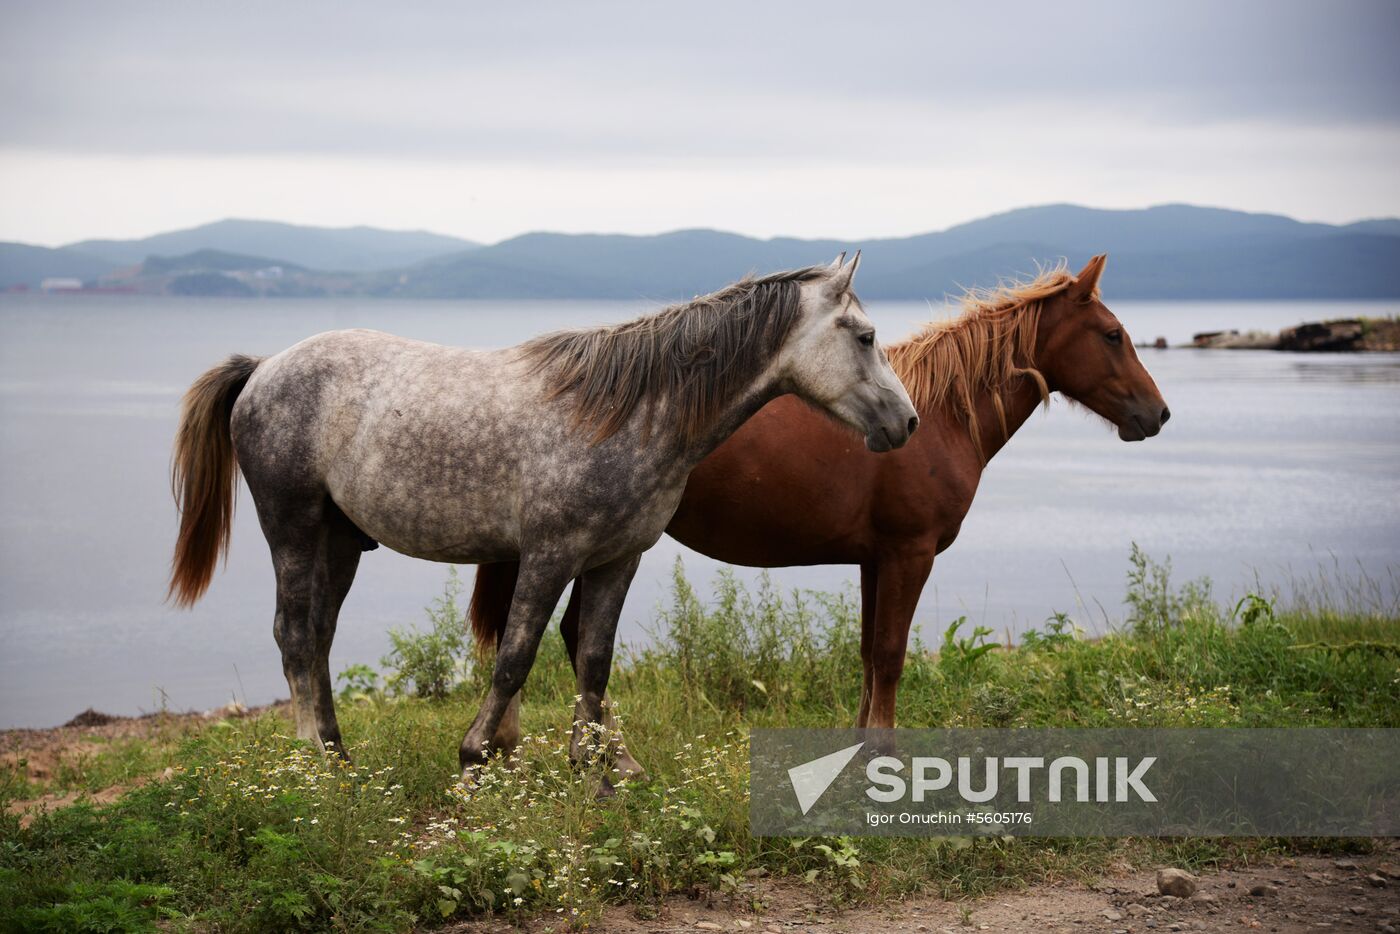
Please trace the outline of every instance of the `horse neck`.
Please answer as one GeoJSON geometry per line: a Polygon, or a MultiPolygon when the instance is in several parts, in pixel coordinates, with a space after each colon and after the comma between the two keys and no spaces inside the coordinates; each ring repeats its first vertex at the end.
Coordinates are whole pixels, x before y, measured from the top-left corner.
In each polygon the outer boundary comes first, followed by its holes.
{"type": "Polygon", "coordinates": [[[987,463],[991,460],[1030,417],[1042,402],[1040,392],[1034,381],[1028,377],[1013,377],[1009,386],[981,389],[973,396],[979,429],[981,449],[987,463]],[[997,397],[1000,396],[1005,419],[1005,432],[1002,428],[1002,418],[997,409],[997,397]]]}
{"type": "Polygon", "coordinates": [[[782,394],[776,380],[772,378],[770,373],[766,372],[755,379],[745,391],[735,395],[705,432],[690,444],[681,449],[680,458],[688,471],[721,445],[747,421],[768,403],[782,394]]]}
{"type": "MultiPolygon", "coordinates": [[[[983,468],[1004,447],[1044,400],[1037,381],[1030,376],[1012,375],[1004,382],[991,386],[979,386],[972,392],[971,405],[976,419],[964,422],[952,398],[941,403],[945,414],[951,415],[954,422],[963,423],[970,434],[973,423],[977,426],[977,441],[980,448],[983,468]]],[[[1037,320],[1042,323],[1036,336],[1034,356],[1038,359],[1044,342],[1041,332],[1046,316],[1046,308],[1042,307],[1037,320]]],[[[1016,359],[1015,367],[1038,370],[1034,360],[1016,359]]]]}

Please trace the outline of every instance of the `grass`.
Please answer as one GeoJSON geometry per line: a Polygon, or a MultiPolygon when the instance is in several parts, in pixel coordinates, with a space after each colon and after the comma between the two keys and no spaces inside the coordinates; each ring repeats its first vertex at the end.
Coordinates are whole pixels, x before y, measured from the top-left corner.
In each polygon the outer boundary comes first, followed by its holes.
{"type": "MultiPolygon", "coordinates": [[[[780,594],[765,583],[752,593],[722,574],[709,605],[700,601],[678,568],[671,604],[661,615],[650,648],[623,653],[610,687],[627,741],[653,778],[620,786],[618,798],[598,804],[595,775],[571,771],[565,754],[575,686],[558,637],[547,639],[527,688],[519,763],[489,767],[472,790],[456,785],[456,749],[489,676],[489,666],[414,654],[414,633],[398,633],[395,665],[426,664],[425,677],[400,667],[381,689],[376,674],[360,666],[346,677],[340,718],[355,764],[314,754],[289,737],[291,725],[275,713],[221,724],[180,740],[173,733],[101,747],[50,786],[92,790],[107,781],[175,765],[174,777],[148,782],[104,809],[80,804],[40,816],[24,829],[13,814],[0,819],[0,930],[136,930],[153,928],[401,930],[479,915],[556,917],[560,929],[588,927],[606,903],[629,902],[646,914],[669,892],[707,892],[751,909],[747,877],[763,874],[811,885],[812,900],[839,903],[932,893],[958,898],[1051,879],[1088,879],[1122,864],[1170,863],[1190,867],[1254,860],[1307,847],[1369,848],[1369,841],[1014,839],[755,839],[747,833],[747,733],[754,726],[845,726],[853,722],[859,691],[858,608],[854,594],[780,594]]],[[[1135,551],[1128,593],[1132,613],[1121,631],[1089,642],[1060,614],[1015,648],[992,644],[987,632],[950,624],[937,652],[911,648],[900,695],[901,726],[1400,726],[1400,613],[1373,588],[1343,587],[1354,599],[1309,585],[1278,607],[1258,597],[1222,606],[1204,581],[1173,587],[1169,570],[1135,551]]],[[[452,580],[422,637],[442,640],[442,619],[461,619],[452,580]]],[[[34,791],[19,769],[0,774],[0,797],[15,799],[34,791]]]]}

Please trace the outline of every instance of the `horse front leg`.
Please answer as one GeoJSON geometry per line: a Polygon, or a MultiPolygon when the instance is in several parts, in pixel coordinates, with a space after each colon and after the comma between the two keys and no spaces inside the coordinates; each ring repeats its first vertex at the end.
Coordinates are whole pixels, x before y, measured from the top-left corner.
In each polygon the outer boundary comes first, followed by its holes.
{"type": "Polygon", "coordinates": [[[878,566],[874,563],[865,563],[860,566],[862,607],[861,618],[861,630],[862,684],[859,710],[856,726],[863,729],[868,724],[874,680],[873,650],[876,626],[876,617],[878,566]]]}
{"type": "MultiPolygon", "coordinates": [[[[582,590],[583,582],[579,580],[574,584],[568,604],[560,624],[560,629],[576,678],[579,673],[578,654],[582,590]]],[[[624,742],[619,739],[613,747],[612,772],[617,781],[630,780],[644,781],[647,776],[644,768],[629,751],[624,742]]],[[[616,722],[604,696],[603,728],[611,736],[617,736],[616,722]]]]}
{"type": "Polygon", "coordinates": [[[492,752],[504,751],[493,747],[492,741],[498,734],[501,722],[520,691],[533,664],[541,638],[562,592],[572,576],[572,568],[558,557],[523,557],[506,627],[498,646],[492,684],[474,721],[464,737],[459,750],[459,760],[464,776],[471,767],[485,763],[492,752]]]}
{"type": "MultiPolygon", "coordinates": [[[[624,600],[640,560],[640,554],[635,554],[589,570],[580,578],[581,592],[578,636],[575,647],[575,663],[578,694],[570,753],[571,760],[577,767],[586,768],[599,751],[610,762],[614,753],[611,733],[604,721],[604,700],[613,658],[616,628],[624,600]]],[[[605,774],[599,792],[600,797],[613,794],[611,782],[605,774]]]]}
{"type": "Polygon", "coordinates": [[[879,567],[872,651],[873,681],[868,719],[864,726],[875,729],[894,728],[897,689],[906,658],[909,631],[917,604],[933,565],[933,553],[915,552],[882,562],[879,567]]]}

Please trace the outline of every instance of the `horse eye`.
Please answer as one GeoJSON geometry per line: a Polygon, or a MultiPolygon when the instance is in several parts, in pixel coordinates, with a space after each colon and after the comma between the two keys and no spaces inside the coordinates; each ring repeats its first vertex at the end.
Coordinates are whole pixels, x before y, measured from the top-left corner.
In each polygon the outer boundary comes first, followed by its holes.
{"type": "Polygon", "coordinates": [[[861,345],[868,347],[872,347],[875,342],[874,331],[861,334],[858,338],[861,345]]]}
{"type": "Polygon", "coordinates": [[[1120,329],[1115,329],[1108,332],[1104,335],[1106,340],[1111,344],[1120,344],[1122,340],[1122,333],[1120,329]]]}

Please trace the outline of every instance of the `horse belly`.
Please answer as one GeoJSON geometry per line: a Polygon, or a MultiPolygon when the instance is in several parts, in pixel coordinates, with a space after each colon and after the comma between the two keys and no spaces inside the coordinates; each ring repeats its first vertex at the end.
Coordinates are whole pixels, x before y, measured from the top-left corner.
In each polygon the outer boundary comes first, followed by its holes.
{"type": "Polygon", "coordinates": [[[699,500],[692,502],[687,498],[666,530],[669,535],[690,549],[720,562],[751,567],[780,567],[808,565],[858,563],[866,559],[862,538],[843,532],[833,534],[834,526],[817,521],[787,522],[785,516],[769,521],[760,520],[738,503],[730,502],[717,504],[699,500]]]}
{"type": "Polygon", "coordinates": [[[342,450],[328,472],[327,484],[333,500],[365,534],[397,552],[430,560],[473,563],[516,559],[521,541],[521,498],[514,452],[495,440],[490,431],[472,431],[465,425],[445,427],[389,424],[364,426],[355,442],[342,450]]]}

